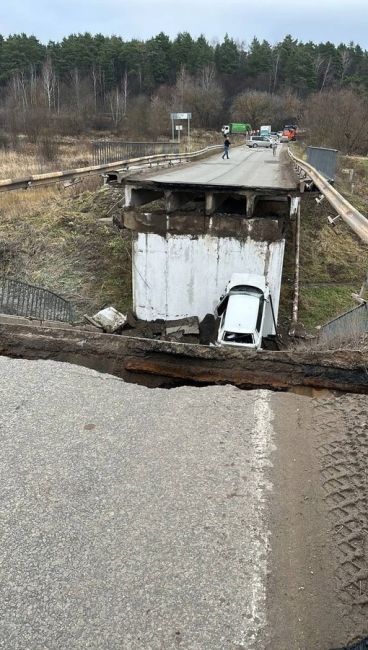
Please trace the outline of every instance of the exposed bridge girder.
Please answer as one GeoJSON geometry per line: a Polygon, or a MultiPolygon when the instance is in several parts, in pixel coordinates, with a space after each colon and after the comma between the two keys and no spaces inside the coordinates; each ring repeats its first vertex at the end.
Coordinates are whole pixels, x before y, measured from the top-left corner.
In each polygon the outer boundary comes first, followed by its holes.
{"type": "Polygon", "coordinates": [[[127,184],[125,186],[125,207],[131,208],[138,207],[150,203],[163,197],[164,195],[164,190],[153,190],[153,189],[140,186],[137,187],[127,184]]]}
{"type": "Polygon", "coordinates": [[[165,190],[165,206],[167,214],[171,214],[182,207],[191,200],[196,197],[194,193],[182,191],[165,190]]]}

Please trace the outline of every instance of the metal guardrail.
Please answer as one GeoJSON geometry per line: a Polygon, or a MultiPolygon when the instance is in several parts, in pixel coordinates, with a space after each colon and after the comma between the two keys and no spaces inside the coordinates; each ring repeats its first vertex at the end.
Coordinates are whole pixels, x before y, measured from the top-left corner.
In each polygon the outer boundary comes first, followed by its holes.
{"type": "Polygon", "coordinates": [[[347,224],[359,237],[363,242],[368,243],[368,219],[353,206],[313,167],[309,163],[297,158],[288,148],[288,152],[298,172],[304,172],[305,176],[309,177],[327,199],[331,205],[347,224]]]}
{"type": "Polygon", "coordinates": [[[133,157],[160,154],[179,154],[179,147],[178,143],[166,142],[141,142],[111,141],[104,140],[102,141],[92,141],[93,164],[98,165],[107,164],[111,162],[121,161],[123,159],[128,159],[133,157]]]}
{"type": "Polygon", "coordinates": [[[55,293],[43,288],[20,281],[2,277],[0,280],[0,313],[44,320],[71,322],[74,320],[74,313],[71,303],[55,293]]]}
{"type": "Polygon", "coordinates": [[[158,154],[128,159],[110,163],[105,165],[97,165],[56,172],[52,172],[43,174],[31,175],[27,177],[15,179],[8,179],[0,180],[0,192],[21,189],[27,189],[35,186],[55,183],[85,175],[90,175],[101,174],[110,170],[116,170],[120,167],[127,167],[134,165],[150,166],[154,163],[170,163],[168,164],[179,163],[197,157],[204,156],[213,150],[222,149],[224,145],[213,145],[192,153],[166,154],[158,154]]]}

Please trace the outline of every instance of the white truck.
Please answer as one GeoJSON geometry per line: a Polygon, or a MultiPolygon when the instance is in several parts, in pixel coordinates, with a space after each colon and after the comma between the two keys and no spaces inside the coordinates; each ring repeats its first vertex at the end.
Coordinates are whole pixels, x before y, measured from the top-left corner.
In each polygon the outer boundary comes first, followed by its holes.
{"type": "Polygon", "coordinates": [[[217,308],[217,314],[220,318],[217,342],[220,345],[239,346],[250,349],[259,350],[262,345],[262,339],[276,333],[276,325],[269,287],[264,276],[245,273],[233,273],[217,308]]]}
{"type": "Polygon", "coordinates": [[[271,125],[261,125],[260,128],[259,135],[261,136],[270,137],[271,133],[271,125]]]}

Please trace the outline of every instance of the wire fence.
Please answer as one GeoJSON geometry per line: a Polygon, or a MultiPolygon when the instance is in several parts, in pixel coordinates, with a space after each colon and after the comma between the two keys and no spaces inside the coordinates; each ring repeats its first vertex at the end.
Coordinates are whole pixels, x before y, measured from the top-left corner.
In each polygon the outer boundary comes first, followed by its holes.
{"type": "Polygon", "coordinates": [[[70,302],[50,291],[24,282],[3,277],[0,277],[0,313],[44,320],[71,322],[74,320],[74,312],[70,302]]]}
{"type": "Polygon", "coordinates": [[[112,141],[92,141],[93,165],[100,165],[126,160],[130,158],[140,157],[158,154],[174,154],[179,153],[179,147],[177,143],[163,142],[134,142],[112,141]]]}

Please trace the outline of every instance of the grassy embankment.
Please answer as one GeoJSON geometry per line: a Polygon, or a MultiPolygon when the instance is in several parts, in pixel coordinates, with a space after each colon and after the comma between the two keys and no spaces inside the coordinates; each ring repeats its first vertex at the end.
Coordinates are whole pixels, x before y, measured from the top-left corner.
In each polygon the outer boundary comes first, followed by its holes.
{"type": "MultiPolygon", "coordinates": [[[[316,194],[305,194],[302,199],[301,220],[300,287],[300,303],[299,320],[310,333],[315,332],[315,327],[322,324],[337,315],[357,305],[350,293],[359,291],[368,269],[368,249],[340,218],[334,227],[329,226],[327,215],[334,217],[335,213],[326,200],[319,205],[315,201],[316,194]]],[[[336,187],[353,204],[365,215],[368,211],[368,186],[367,181],[368,161],[352,161],[345,158],[340,161],[336,187]],[[348,176],[341,173],[341,169],[354,166],[357,168],[354,195],[351,194],[351,188],[347,181],[348,176]]],[[[292,293],[293,266],[294,262],[292,237],[290,232],[287,245],[284,270],[284,287],[282,297],[281,315],[284,319],[290,316],[292,293]]]]}
{"type": "MultiPolygon", "coordinates": [[[[110,218],[121,211],[122,197],[120,191],[100,187],[101,179],[96,177],[84,180],[80,185],[66,189],[62,185],[41,187],[25,191],[13,191],[0,194],[0,275],[5,275],[47,288],[72,301],[79,316],[86,312],[90,314],[110,303],[123,312],[131,306],[131,234],[127,231],[119,231],[110,224],[98,221],[102,218],[110,218]]],[[[19,178],[29,174],[70,168],[76,165],[89,165],[91,158],[91,152],[87,140],[59,142],[56,160],[49,162],[39,157],[37,147],[23,143],[20,151],[0,150],[0,178],[19,178]]],[[[191,142],[191,150],[199,149],[219,140],[218,134],[193,132],[191,142]]]]}
{"type": "Polygon", "coordinates": [[[121,192],[106,187],[98,188],[96,179],[88,179],[75,188],[64,189],[60,186],[44,187],[26,191],[16,191],[0,194],[0,275],[4,274],[14,278],[47,288],[72,301],[79,316],[86,312],[90,314],[107,304],[112,304],[124,312],[131,305],[131,239],[128,231],[119,232],[109,223],[99,222],[100,218],[111,217],[121,209],[121,192]]]}
{"type": "Polygon", "coordinates": [[[0,148],[0,179],[17,178],[28,176],[32,174],[36,174],[91,165],[92,163],[92,151],[90,142],[85,139],[75,139],[60,138],[56,141],[51,141],[43,145],[36,145],[24,141],[20,141],[17,149],[10,149],[0,148]]]}

